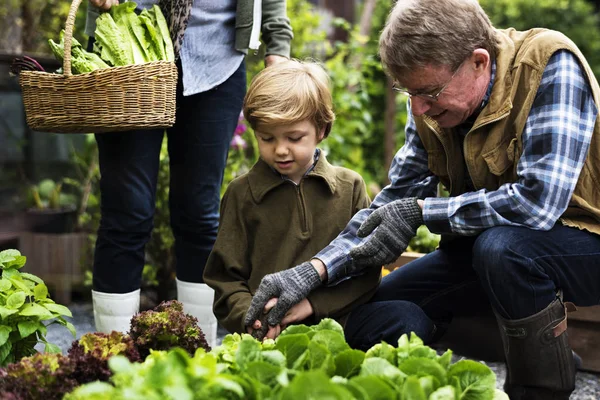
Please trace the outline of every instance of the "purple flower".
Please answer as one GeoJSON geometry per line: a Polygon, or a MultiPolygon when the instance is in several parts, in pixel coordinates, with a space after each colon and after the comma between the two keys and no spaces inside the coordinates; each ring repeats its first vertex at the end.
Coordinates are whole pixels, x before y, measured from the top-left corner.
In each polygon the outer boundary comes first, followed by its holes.
{"type": "Polygon", "coordinates": [[[243,123],[238,123],[238,124],[234,132],[235,137],[236,136],[240,136],[244,134],[246,132],[247,128],[243,123]]]}
{"type": "Polygon", "coordinates": [[[236,134],[237,135],[234,135],[230,143],[230,147],[240,149],[245,149],[247,148],[247,144],[245,140],[240,136],[236,134]]]}

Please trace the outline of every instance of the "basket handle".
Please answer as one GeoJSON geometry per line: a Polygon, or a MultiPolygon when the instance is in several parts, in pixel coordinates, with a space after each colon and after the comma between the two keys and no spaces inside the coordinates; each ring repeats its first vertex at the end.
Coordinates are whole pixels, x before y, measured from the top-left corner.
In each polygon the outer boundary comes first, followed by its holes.
{"type": "Polygon", "coordinates": [[[68,76],[72,76],[71,65],[71,56],[72,38],[76,14],[82,0],[73,0],[70,8],[66,23],[65,29],[64,44],[63,67],[63,71],[64,75],[68,76]]]}

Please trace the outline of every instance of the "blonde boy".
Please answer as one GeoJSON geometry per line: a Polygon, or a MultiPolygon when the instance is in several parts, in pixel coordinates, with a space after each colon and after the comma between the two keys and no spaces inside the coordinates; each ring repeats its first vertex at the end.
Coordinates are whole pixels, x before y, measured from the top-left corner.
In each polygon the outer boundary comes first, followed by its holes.
{"type": "MultiPolygon", "coordinates": [[[[204,271],[204,281],[215,290],[214,312],[220,323],[230,332],[247,332],[244,319],[254,293],[265,275],[290,268],[312,256],[337,236],[356,212],[370,205],[364,181],[356,172],[329,164],[324,153],[316,147],[329,133],[335,118],[327,74],[318,64],[293,60],[268,67],[259,73],[251,83],[245,98],[243,110],[245,116],[254,130],[261,158],[248,173],[231,182],[222,200],[220,225],[217,239],[204,271]]],[[[269,330],[268,337],[276,337],[286,325],[297,323],[315,323],[326,317],[334,318],[344,325],[348,313],[355,307],[368,301],[378,286],[381,271],[374,269],[358,279],[349,279],[334,287],[321,287],[290,309],[280,325],[269,330]]],[[[252,328],[260,329],[260,322],[252,328]]]]}

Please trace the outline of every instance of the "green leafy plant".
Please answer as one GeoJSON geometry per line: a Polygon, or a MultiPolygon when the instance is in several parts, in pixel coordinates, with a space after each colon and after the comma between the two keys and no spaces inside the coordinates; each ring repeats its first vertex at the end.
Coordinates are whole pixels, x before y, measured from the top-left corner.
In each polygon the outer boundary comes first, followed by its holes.
{"type": "Polygon", "coordinates": [[[34,347],[39,343],[44,343],[46,352],[57,353],[61,351],[59,347],[46,341],[47,327],[52,324],[59,324],[64,326],[75,336],[75,327],[63,317],[72,317],[71,311],[67,307],[55,303],[49,296],[47,287],[41,279],[33,274],[25,273],[18,271],[26,264],[26,258],[18,250],[11,249],[0,252],[0,364],[1,367],[37,352],[34,347]]]}
{"type": "MultiPolygon", "coordinates": [[[[165,18],[157,5],[145,10],[139,15],[135,13],[136,3],[132,2],[127,2],[110,8],[110,12],[103,13],[98,17],[95,35],[94,52],[89,52],[73,37],[71,52],[73,74],[84,73],[112,66],[121,66],[163,60],[174,61],[173,47],[165,18]]],[[[56,59],[62,62],[64,57],[64,30],[60,35],[60,42],[56,43],[51,39],[47,40],[56,59]]]]}
{"type": "Polygon", "coordinates": [[[60,400],[67,393],[80,385],[72,376],[76,369],[70,359],[58,353],[37,353],[32,356],[23,358],[18,362],[9,364],[6,368],[0,368],[0,398],[13,400],[35,400],[39,399],[50,400],[60,400]]]}
{"type": "Polygon", "coordinates": [[[600,15],[595,11],[593,2],[584,0],[567,0],[563,1],[549,0],[541,0],[533,2],[529,0],[481,0],[480,3],[482,7],[488,14],[493,24],[499,28],[507,28],[512,27],[518,30],[523,30],[540,27],[557,30],[565,34],[575,42],[587,59],[597,77],[600,73],[600,15]]]}
{"type": "Polygon", "coordinates": [[[77,198],[75,195],[64,193],[62,192],[63,182],[57,182],[51,179],[44,179],[37,184],[29,186],[27,197],[27,202],[29,207],[37,210],[69,208],[75,208],[77,204],[77,198]]]}
{"type": "Polygon", "coordinates": [[[334,320],[325,319],[315,326],[298,325],[290,326],[275,340],[259,341],[246,334],[232,334],[225,337],[222,345],[209,352],[199,349],[193,356],[180,348],[152,352],[143,363],[132,363],[123,356],[111,357],[109,365],[114,374],[109,382],[95,382],[80,387],[65,396],[64,400],[87,400],[107,398],[202,399],[214,398],[237,399],[384,399],[439,400],[507,400],[506,394],[496,389],[496,377],[493,371],[484,364],[470,360],[452,361],[452,352],[448,350],[441,355],[427,346],[415,335],[403,335],[395,346],[382,342],[366,352],[350,348],[345,340],[342,327],[334,320]]]}
{"type": "Polygon", "coordinates": [[[153,309],[141,312],[135,315],[131,320],[130,335],[141,357],[144,358],[153,350],[167,350],[174,347],[180,347],[192,355],[199,348],[209,351],[210,347],[206,341],[204,334],[198,324],[198,319],[189,314],[184,313],[182,303],[176,300],[163,302],[153,309]]]}
{"type": "Polygon", "coordinates": [[[100,332],[93,332],[82,335],[80,339],[72,342],[71,347],[68,352],[69,365],[73,367],[70,375],[79,385],[95,381],[107,381],[112,374],[108,367],[108,361],[110,357],[120,354],[125,356],[130,362],[141,362],[140,356],[135,344],[130,336],[121,332],[113,331],[109,334],[105,334],[100,332]]]}
{"type": "Polygon", "coordinates": [[[417,229],[417,233],[411,240],[408,247],[407,251],[417,252],[424,253],[429,253],[434,251],[438,246],[442,235],[431,233],[427,227],[428,226],[422,225],[417,229]]]}

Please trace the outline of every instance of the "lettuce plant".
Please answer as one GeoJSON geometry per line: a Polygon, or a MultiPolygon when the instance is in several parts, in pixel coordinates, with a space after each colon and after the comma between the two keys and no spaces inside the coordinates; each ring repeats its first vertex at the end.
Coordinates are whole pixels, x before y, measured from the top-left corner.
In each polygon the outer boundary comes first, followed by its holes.
{"type": "Polygon", "coordinates": [[[46,341],[47,327],[52,324],[59,324],[64,326],[75,336],[75,327],[64,318],[73,316],[67,307],[55,303],[48,295],[48,289],[42,280],[35,275],[18,271],[25,265],[26,259],[18,250],[11,249],[0,252],[0,367],[19,360],[23,357],[30,356],[37,352],[34,347],[39,343],[45,343],[45,352],[56,353],[61,353],[60,347],[46,341]]]}
{"type": "Polygon", "coordinates": [[[70,359],[58,353],[37,353],[32,356],[23,358],[17,362],[10,364],[5,368],[0,368],[0,398],[10,400],[33,400],[37,399],[52,400],[60,400],[67,393],[73,390],[79,383],[72,376],[75,366],[70,359]]]}
{"type": "Polygon", "coordinates": [[[108,366],[108,362],[109,358],[115,355],[123,355],[131,362],[137,362],[141,361],[139,353],[133,341],[129,335],[114,331],[109,334],[97,332],[83,334],[79,340],[73,341],[71,347],[68,352],[68,356],[74,368],[72,377],[80,384],[96,381],[107,381],[112,374],[108,366]]]}
{"type": "Polygon", "coordinates": [[[288,327],[276,340],[259,341],[247,334],[232,334],[225,337],[222,344],[209,352],[199,349],[192,355],[178,347],[167,351],[152,351],[143,363],[132,363],[122,356],[111,357],[109,365],[114,374],[110,379],[111,383],[97,382],[82,386],[65,396],[64,400],[91,400],[109,398],[188,399],[322,399],[399,399],[422,400],[508,400],[506,394],[496,389],[496,377],[493,371],[484,364],[470,360],[461,360],[452,364],[452,351],[440,355],[426,345],[415,335],[403,335],[395,346],[382,342],[366,352],[350,348],[345,340],[342,327],[333,320],[325,319],[315,326],[296,325],[288,327]]]}
{"type": "Polygon", "coordinates": [[[176,300],[172,300],[163,302],[153,309],[139,313],[132,318],[131,325],[130,334],[142,358],[150,354],[150,350],[168,350],[174,347],[179,347],[185,350],[191,355],[199,348],[209,351],[210,347],[206,341],[204,334],[198,325],[197,318],[183,312],[183,303],[176,300]]]}

